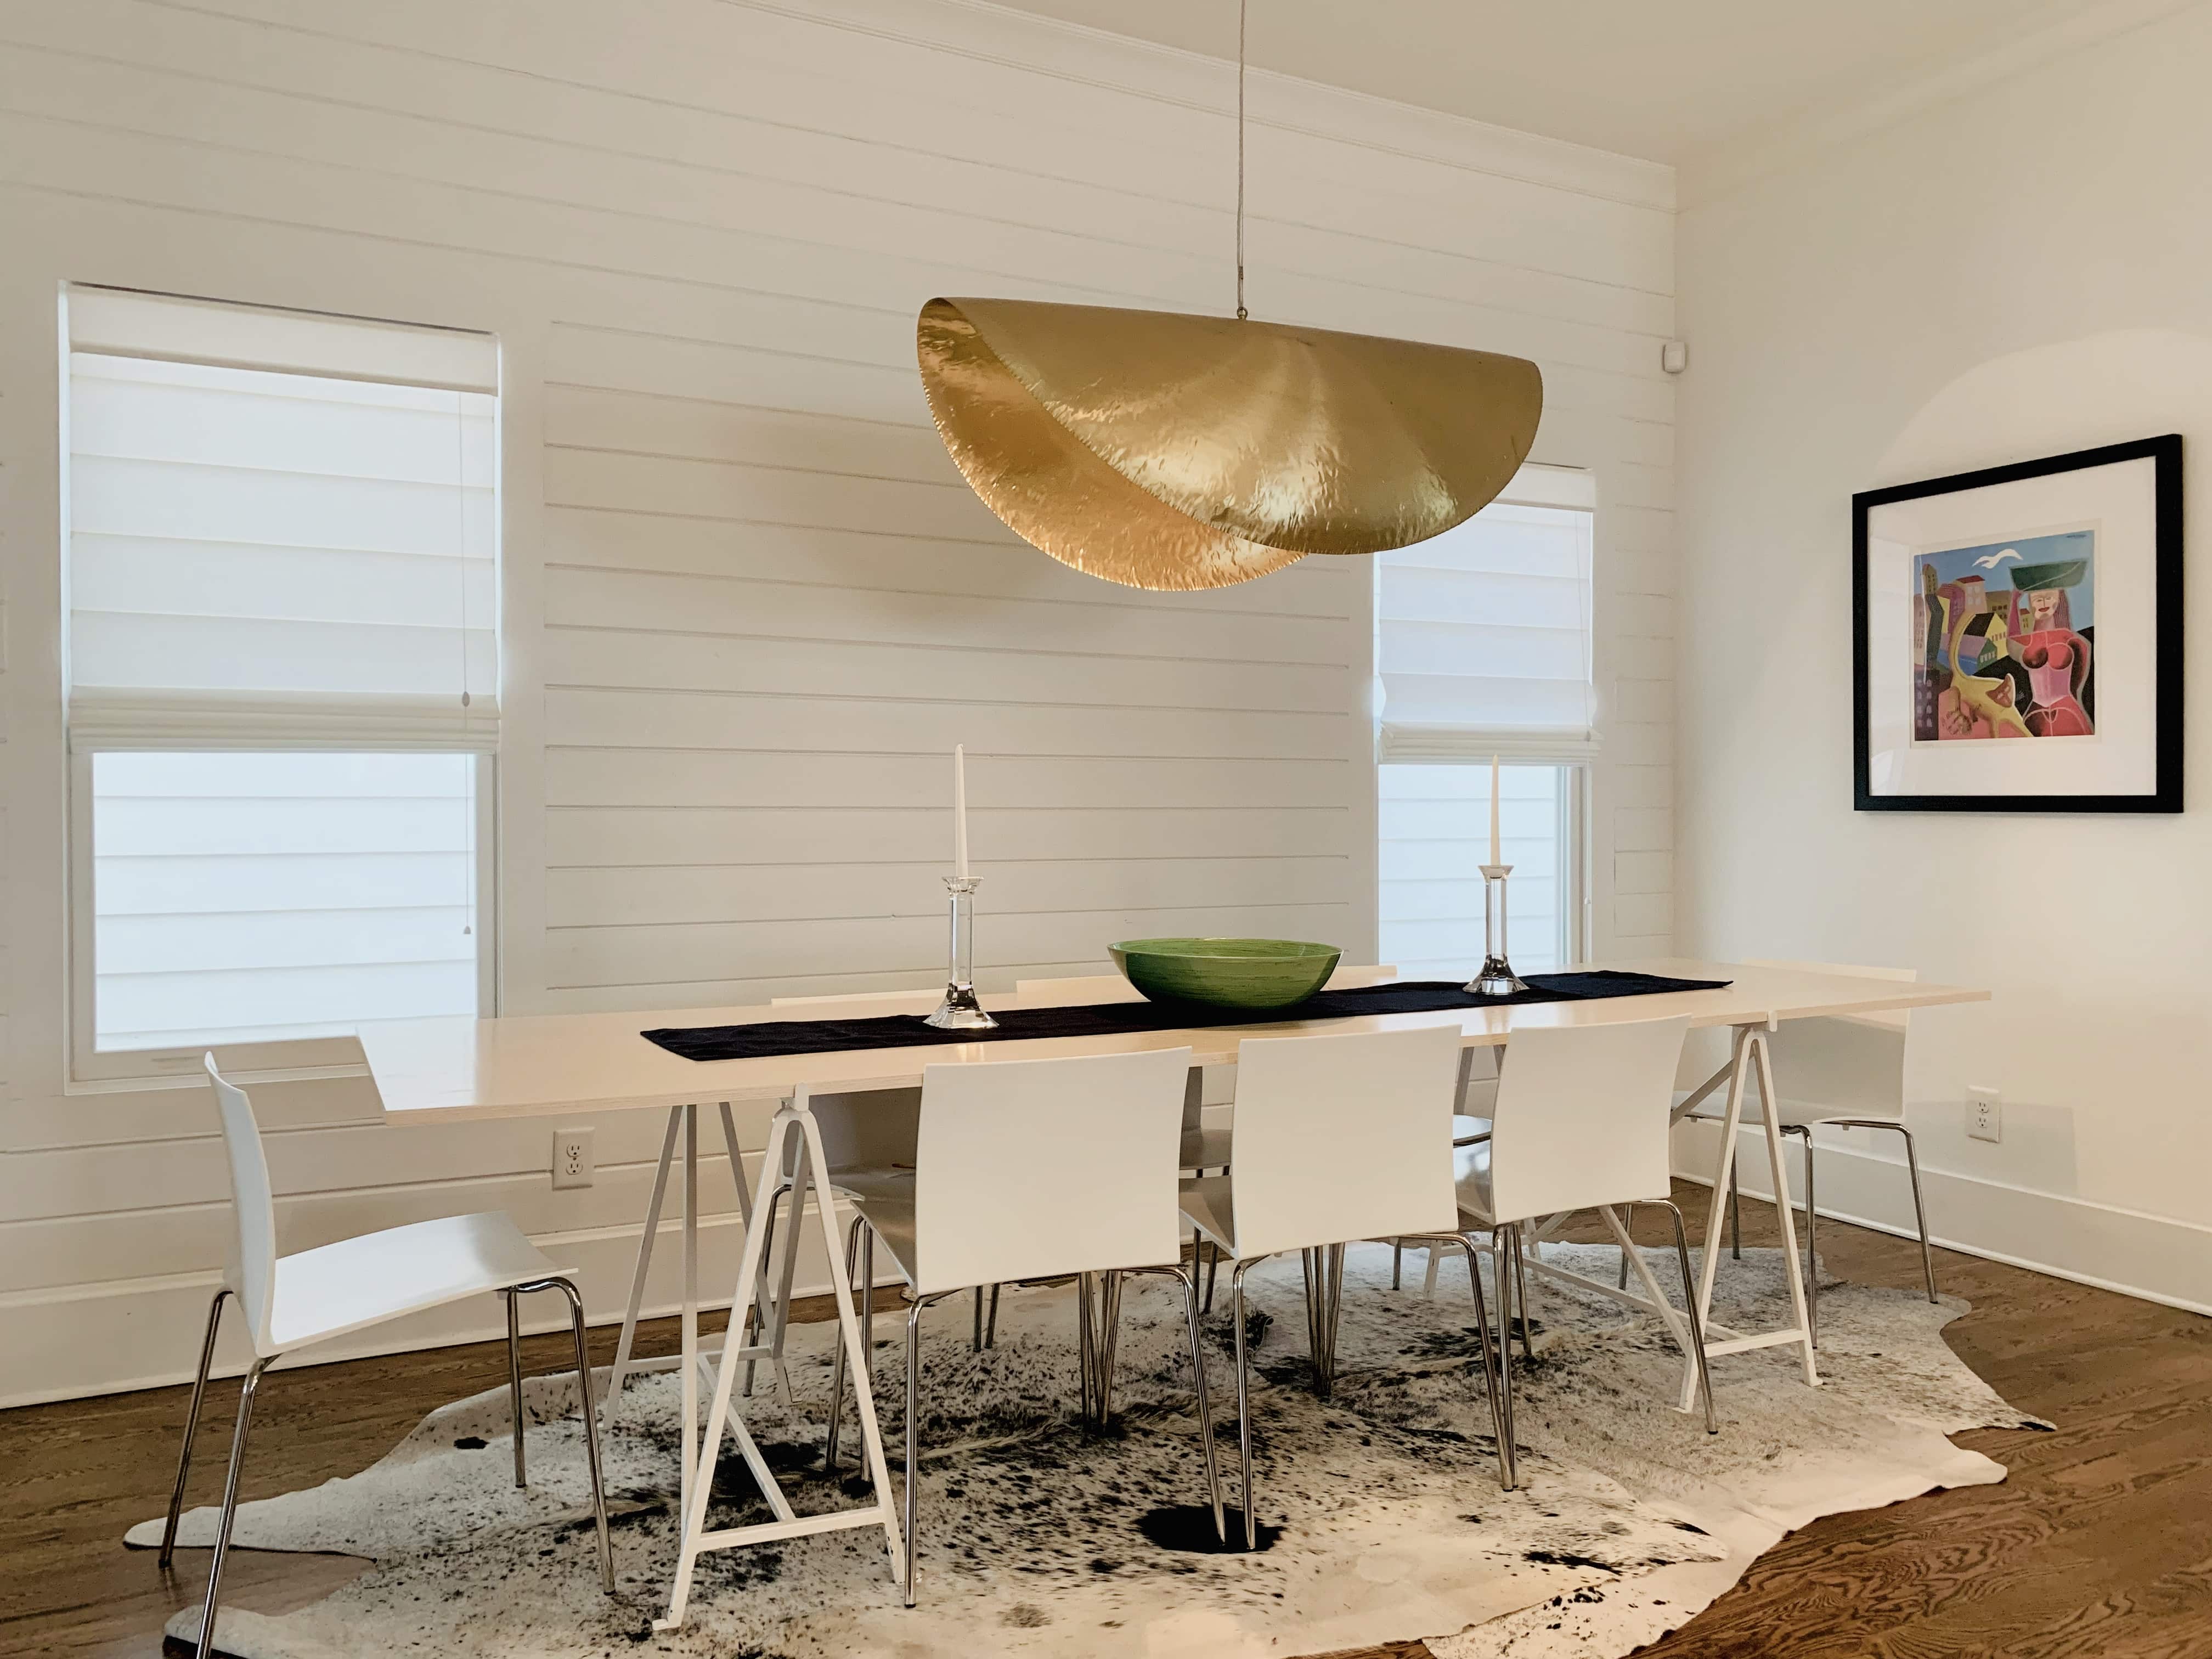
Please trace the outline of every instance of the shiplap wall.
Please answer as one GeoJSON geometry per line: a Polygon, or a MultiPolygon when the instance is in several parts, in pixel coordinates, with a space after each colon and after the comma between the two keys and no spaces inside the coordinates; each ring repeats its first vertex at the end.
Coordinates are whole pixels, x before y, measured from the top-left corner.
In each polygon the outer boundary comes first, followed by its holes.
{"type": "MultiPolygon", "coordinates": [[[[1366,562],[1319,561],[1211,595],[1149,596],[1081,578],[1021,545],[966,491],[928,427],[913,366],[912,317],[933,294],[988,293],[1221,311],[1229,305],[1233,78],[1228,66],[951,0],[825,0],[817,9],[702,0],[75,0],[0,7],[0,457],[6,476],[9,1093],[0,1189],[0,1401],[88,1393],[183,1376],[230,1224],[211,1104],[203,1091],[64,1092],[64,761],[59,726],[56,289],[82,280],[495,331],[503,354],[505,735],[500,764],[501,998],[508,1011],[665,1007],[929,980],[938,971],[948,749],[969,744],[985,983],[1098,963],[1104,940],[1140,932],[1284,933],[1373,947],[1375,793],[1367,704],[1373,618],[1366,562]]],[[[1664,949],[1670,918],[1673,391],[1656,363],[1674,318],[1672,175],[1665,169],[1263,75],[1252,79],[1250,301],[1257,315],[1511,351],[1542,364],[1548,404],[1534,459],[1596,472],[1599,662],[1606,750],[1594,777],[1595,941],[1601,953],[1664,949]]],[[[287,1249],[442,1212],[503,1206],[582,1273],[596,1313],[611,1312],[625,1279],[659,1127],[634,1116],[599,1123],[595,1187],[550,1193],[546,1125],[386,1127],[362,1081],[340,1079],[259,1090],[287,1249]]],[[[489,1304],[376,1334],[382,1346],[490,1334],[489,1304]]]]}

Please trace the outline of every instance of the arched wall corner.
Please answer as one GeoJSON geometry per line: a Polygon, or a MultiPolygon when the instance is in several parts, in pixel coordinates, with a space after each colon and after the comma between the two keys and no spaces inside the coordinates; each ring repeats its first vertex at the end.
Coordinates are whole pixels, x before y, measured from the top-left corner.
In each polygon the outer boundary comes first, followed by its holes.
{"type": "Polygon", "coordinates": [[[2212,504],[2203,492],[2212,461],[2212,336],[2168,329],[2107,331],[2014,352],[1984,362],[1943,385],[1910,417],[1887,447],[1866,488],[1908,482],[2177,431],[2185,436],[2185,498],[2212,504]]]}

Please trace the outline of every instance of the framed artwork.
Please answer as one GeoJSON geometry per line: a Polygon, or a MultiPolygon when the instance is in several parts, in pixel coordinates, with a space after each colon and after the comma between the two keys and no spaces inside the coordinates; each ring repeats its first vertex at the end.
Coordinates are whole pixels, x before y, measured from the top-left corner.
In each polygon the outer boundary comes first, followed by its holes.
{"type": "Polygon", "coordinates": [[[2182,810],[2183,658],[2181,437],[2172,434],[1857,494],[1854,496],[1855,807],[1861,811],[2178,812],[2182,810]]]}

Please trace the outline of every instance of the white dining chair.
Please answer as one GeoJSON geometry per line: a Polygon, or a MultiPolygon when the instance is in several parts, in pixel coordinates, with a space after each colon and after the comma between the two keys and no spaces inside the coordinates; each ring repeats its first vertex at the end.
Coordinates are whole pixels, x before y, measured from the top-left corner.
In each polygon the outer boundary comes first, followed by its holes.
{"type": "Polygon", "coordinates": [[[212,1655],[223,1570],[237,1506],[243,1458],[258,1390],[264,1372],[283,1354],[475,1295],[496,1291],[507,1299],[515,1485],[526,1485],[517,1295],[558,1289],[568,1301],[603,1587],[611,1594],[615,1587],[582,1303],[572,1278],[538,1250],[504,1213],[488,1212],[425,1221],[357,1237],[289,1255],[278,1255],[273,1192],[256,1119],[246,1094],[220,1075],[212,1052],[203,1063],[216,1097],[231,1176],[238,1248],[210,1307],[158,1559],[164,1568],[171,1562],[191,1462],[192,1447],[226,1299],[237,1299],[254,1356],[242,1382],[198,1641],[201,1655],[212,1655]]]}
{"type": "MultiPolygon", "coordinates": [[[[1486,1138],[1491,1129],[1491,1115],[1504,1055],[1501,1045],[1466,1046],[1462,1050],[1462,1070],[1453,1130],[1454,1148],[1473,1146],[1486,1138]]],[[[1441,1256],[1439,1249],[1425,1250],[1424,1295],[1431,1300],[1436,1296],[1441,1256]]],[[[1404,1240],[1393,1240],[1392,1290],[1401,1287],[1404,1240]]]]}
{"type": "MultiPolygon", "coordinates": [[[[854,1282],[861,1309],[864,1352],[873,1353],[872,1304],[866,1289],[878,1242],[908,1284],[905,1431],[905,1601],[914,1606],[917,1545],[921,1313],[934,1302],[985,1284],[1077,1275],[1084,1417],[1102,1419],[1112,1369],[1111,1315],[1103,1331],[1094,1329],[1092,1280],[1105,1276],[1109,1311],[1121,1274],[1170,1276],[1182,1285],[1206,1475],[1218,1535],[1224,1530],[1194,1276],[1180,1264],[1176,1130],[1192,1051],[1182,1048],[1109,1055],[930,1066],[926,1070],[914,1170],[900,1181],[868,1183],[857,1197],[848,1237],[848,1269],[856,1250],[863,1265],[854,1282]],[[1080,1172],[1068,1170],[1070,1148],[1081,1148],[1080,1172]]],[[[835,1358],[824,1464],[836,1470],[846,1359],[841,1344],[835,1358]]]]}
{"type": "MultiPolygon", "coordinates": [[[[1187,1085],[1182,1122],[1180,1155],[1186,1175],[1228,1174],[1231,1132],[1228,1121],[1206,1122],[1203,1070],[1194,1068],[1187,1085]]],[[[1018,980],[1015,991],[1019,998],[1048,994],[1069,1006],[1087,1001],[1131,1001],[1142,1000],[1142,994],[1120,975],[1018,980]]],[[[1363,989],[1397,980],[1400,970],[1393,964],[1340,964],[1328,975],[1325,990],[1363,989]]],[[[1201,1310],[1211,1312],[1218,1269],[1218,1255],[1194,1235],[1194,1261],[1206,1268],[1201,1310]]],[[[1402,1253],[1401,1246],[1394,1259],[1394,1288],[1402,1253]]],[[[1480,1127],[1469,1122],[1461,1132],[1472,1134],[1480,1127]]],[[[1264,1020],[1265,1015],[1255,1015],[1255,1024],[1264,1020]]]]}
{"type": "MultiPolygon", "coordinates": [[[[1249,1270],[1272,1255],[1299,1250],[1305,1272],[1309,1350],[1318,1393],[1328,1392],[1342,1290],[1344,1244],[1363,1239],[1456,1237],[1467,1253],[1477,1307],[1483,1302],[1473,1237],[1462,1235],[1453,1191],[1452,1129],[1461,1068],[1462,1028],[1456,1022],[1392,1030],[1248,1039],[1241,1042],[1229,1173],[1183,1181],[1182,1205],[1186,1222],[1231,1261],[1232,1315],[1237,1364],[1243,1524],[1247,1549],[1256,1547],[1245,1285],[1249,1270]]],[[[1486,1391],[1503,1433],[1485,1316],[1479,1322],[1486,1391]]]]}
{"type": "Polygon", "coordinates": [[[1681,1213],[1671,1202],[1670,1121],[1674,1080],[1689,1021],[1687,1015],[1662,1019],[1519,1030],[1511,1036],[1510,1060],[1501,1070],[1488,1138],[1455,1152],[1456,1194],[1462,1228],[1489,1231],[1497,1267],[1499,1337],[1500,1475],[1506,1488],[1516,1486],[1510,1349],[1517,1285],[1524,1355],[1530,1351],[1523,1234],[1538,1220],[1594,1209],[1604,1218],[1656,1307],[1665,1310],[1668,1299],[1629,1237],[1620,1208],[1636,1201],[1656,1203],[1672,1214],[1686,1312],[1682,1330],[1668,1326],[1696,1362],[1709,1432],[1717,1430],[1681,1213]]]}
{"type": "MultiPolygon", "coordinates": [[[[902,1088],[854,1094],[811,1096],[812,1107],[823,1133],[830,1185],[847,1200],[912,1170],[921,1096],[919,1088],[902,1088]]],[[[805,1007],[833,1018],[843,1007],[872,1003],[884,1005],[870,1013],[930,1013],[939,1005],[944,992],[941,987],[918,990],[775,998],[771,1007],[805,1007]]],[[[1001,1285],[977,1286],[973,1297],[971,1351],[994,1346],[1001,1285]]],[[[788,1170],[775,1187],[767,1213],[768,1250],[772,1260],[778,1206],[791,1191],[788,1170]]],[[[787,1256],[783,1269],[784,1294],[788,1294],[793,1259],[787,1256]]]]}
{"type": "MultiPolygon", "coordinates": [[[[1914,1137],[1905,1124],[1905,1085],[1910,1013],[1900,1010],[1782,1022],[1767,1038],[1780,1099],[1771,1105],[1780,1132],[1802,1137],[1804,1147],[1806,1285],[1808,1327],[1816,1346],[1819,1336],[1814,1129],[1821,1127],[1890,1131],[1903,1140],[1923,1262],[1925,1294],[1931,1304],[1938,1299],[1914,1137]]],[[[1747,965],[1906,982],[1917,981],[1917,969],[1751,959],[1747,965]]],[[[1740,1194],[1735,1163],[1731,1163],[1731,1248],[1741,1256],[1740,1194]]],[[[1692,1113],[1693,1121],[1719,1121],[1717,1115],[1692,1113]]]]}

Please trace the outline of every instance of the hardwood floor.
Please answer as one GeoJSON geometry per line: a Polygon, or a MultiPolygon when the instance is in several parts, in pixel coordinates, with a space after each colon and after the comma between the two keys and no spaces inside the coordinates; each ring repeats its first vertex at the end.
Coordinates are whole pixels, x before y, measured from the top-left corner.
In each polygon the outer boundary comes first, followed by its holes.
{"type": "MultiPolygon", "coordinates": [[[[1645,1651],[1655,1659],[1783,1655],[1793,1659],[2206,1659],[2212,1655],[2212,1321],[1969,1257],[1941,1255],[1940,1283],[1976,1304],[1948,1334],[1956,1351],[2012,1401],[2059,1423],[2058,1434],[1981,1431],[1961,1438],[2011,1468],[2008,1481],[1823,1520],[1785,1539],[1732,1591],[1685,1629],[1645,1651]]],[[[182,1553],[173,1578],[159,1573],[151,1552],[124,1551],[120,1534],[166,1502],[186,1391],[168,1389],[0,1413],[0,1652],[147,1659],[160,1651],[161,1623],[204,1588],[205,1552],[182,1553]]],[[[245,1484],[247,1497],[273,1493],[358,1469],[398,1438],[428,1407],[504,1378],[503,1348],[485,1345],[276,1373],[263,1389],[245,1484]]],[[[307,1603],[362,1568],[356,1560],[245,1552],[232,1554],[225,1599],[270,1613],[307,1603]]],[[[1832,1271],[1862,1282],[1917,1285],[1917,1249],[1887,1237],[1824,1221],[1822,1251],[1832,1271]]],[[[196,1455],[195,1498],[212,1497],[228,1449],[233,1384],[212,1392],[196,1455]]],[[[561,1366],[564,1338],[532,1338],[526,1363],[549,1372],[561,1366]]],[[[1771,1211],[1746,1200],[1746,1242],[1771,1240],[1771,1211]]],[[[1426,1650],[1414,1642],[1363,1651],[1356,1659],[1421,1659],[1426,1650]]],[[[1695,1223],[1705,1195],[1685,1183],[1677,1196],[1695,1223]]],[[[601,1360],[611,1358],[612,1330],[595,1333],[601,1360]]]]}

